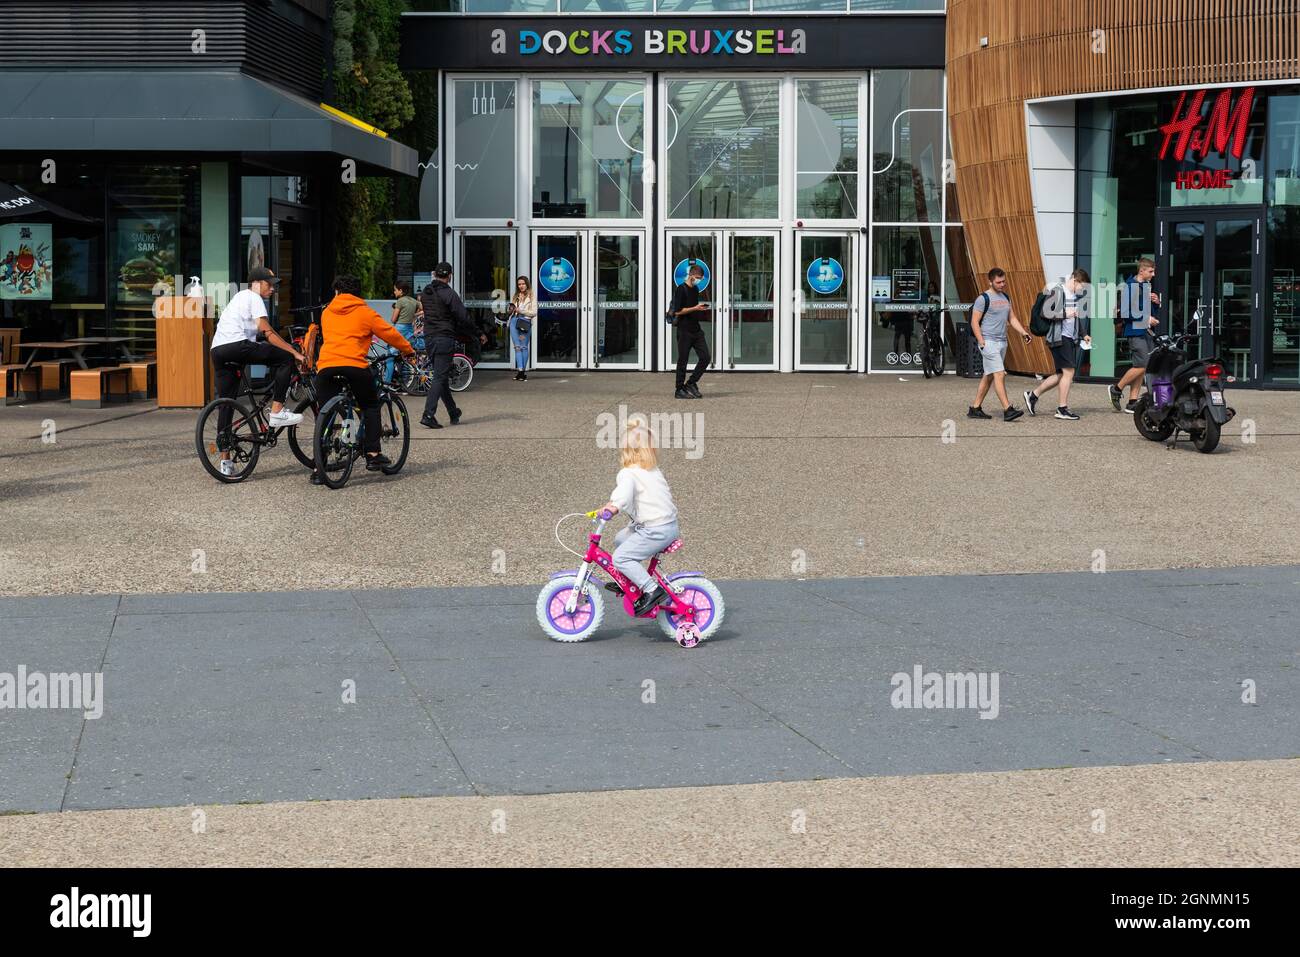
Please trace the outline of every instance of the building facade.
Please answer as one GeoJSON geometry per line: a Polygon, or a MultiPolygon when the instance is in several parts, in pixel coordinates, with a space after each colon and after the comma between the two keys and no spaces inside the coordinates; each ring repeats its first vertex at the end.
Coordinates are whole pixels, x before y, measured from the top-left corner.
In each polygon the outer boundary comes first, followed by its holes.
{"type": "MultiPolygon", "coordinates": [[[[944,14],[914,2],[731,0],[653,3],[497,2],[486,8],[469,0],[464,10],[405,14],[401,63],[408,72],[436,71],[440,103],[439,150],[423,159],[419,216],[399,224],[412,238],[420,229],[438,236],[437,253],[455,266],[455,282],[482,327],[490,331],[519,275],[530,277],[540,301],[531,359],[539,368],[666,369],[676,360],[665,306],[691,263],[705,268],[702,293],[714,306],[705,330],[713,345],[714,368],[731,370],[919,372],[919,318],[969,307],[974,291],[963,243],[945,124],[944,14]]],[[[509,338],[497,334],[484,353],[485,364],[508,365],[509,338]]],[[[413,239],[397,258],[417,278],[427,269],[413,239]]]]}

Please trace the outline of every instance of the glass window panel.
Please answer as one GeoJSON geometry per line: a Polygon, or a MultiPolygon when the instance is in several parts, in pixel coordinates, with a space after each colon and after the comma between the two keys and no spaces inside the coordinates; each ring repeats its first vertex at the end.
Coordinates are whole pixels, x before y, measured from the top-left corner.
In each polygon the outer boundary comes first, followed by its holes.
{"type": "Polygon", "coordinates": [[[642,173],[644,138],[644,82],[638,81],[590,80],[541,80],[534,83],[534,157],[533,212],[536,217],[640,218],[642,211],[642,173]]]}
{"type": "Polygon", "coordinates": [[[668,82],[669,113],[665,135],[669,138],[666,173],[669,218],[722,219],[776,218],[779,210],[779,79],[693,79],[668,82]]]}
{"type": "Polygon", "coordinates": [[[813,11],[824,11],[847,12],[847,0],[753,0],[753,8],[755,12],[780,11],[784,12],[813,11]]]}
{"type": "Polygon", "coordinates": [[[654,10],[653,0],[560,0],[560,9],[564,12],[585,12],[650,13],[654,10]]]}
{"type": "Polygon", "coordinates": [[[858,81],[854,79],[809,80],[801,78],[798,82],[796,119],[797,125],[797,216],[801,218],[824,219],[857,219],[857,180],[859,132],[858,81]]]}
{"type": "Polygon", "coordinates": [[[856,12],[887,12],[910,11],[931,11],[940,12],[945,9],[945,0],[851,0],[851,11],[856,12]]]}
{"type": "Polygon", "coordinates": [[[514,190],[517,155],[515,129],[515,81],[456,80],[454,93],[455,151],[453,174],[456,216],[464,218],[507,219],[516,216],[514,190]]]}
{"type": "MultiPolygon", "coordinates": [[[[557,0],[460,0],[455,8],[463,12],[476,14],[489,13],[554,13],[557,9],[557,0]]],[[[453,5],[458,0],[452,0],[453,5]]]]}
{"type": "Polygon", "coordinates": [[[657,12],[669,12],[749,11],[749,0],[658,0],[657,12]]]}
{"type": "Polygon", "coordinates": [[[869,288],[872,297],[870,367],[876,371],[920,371],[920,324],[928,314],[940,308],[940,272],[941,256],[939,227],[877,227],[873,232],[874,250],[873,275],[869,288]]]}
{"type": "Polygon", "coordinates": [[[1263,353],[1260,367],[1264,383],[1292,386],[1300,385],[1300,277],[1300,208],[1274,208],[1269,214],[1269,251],[1265,306],[1266,318],[1263,340],[1263,353]]]}
{"type": "Polygon", "coordinates": [[[1268,128],[1267,139],[1269,203],[1279,206],[1300,206],[1300,95],[1271,95],[1268,100],[1268,128]]]}
{"type": "Polygon", "coordinates": [[[641,324],[640,282],[641,236],[634,235],[600,234],[597,239],[596,286],[596,342],[597,358],[600,364],[636,364],[639,360],[639,331],[641,324]]]}
{"type": "Polygon", "coordinates": [[[462,273],[460,293],[470,319],[481,334],[487,336],[486,344],[466,343],[470,356],[477,349],[479,354],[474,361],[493,362],[508,362],[511,350],[505,328],[496,322],[501,302],[508,300],[514,285],[511,257],[512,238],[509,234],[487,235],[468,234],[461,237],[460,264],[462,273]]]}
{"type": "Polygon", "coordinates": [[[853,311],[851,307],[854,285],[852,243],[849,235],[827,235],[805,234],[799,237],[799,252],[797,264],[800,285],[799,324],[799,361],[801,365],[848,365],[853,311]]]}
{"type": "Polygon", "coordinates": [[[942,219],[940,187],[942,176],[943,72],[938,70],[881,70],[874,73],[872,113],[874,138],[873,181],[873,214],[876,221],[915,222],[936,222],[942,219]]]}

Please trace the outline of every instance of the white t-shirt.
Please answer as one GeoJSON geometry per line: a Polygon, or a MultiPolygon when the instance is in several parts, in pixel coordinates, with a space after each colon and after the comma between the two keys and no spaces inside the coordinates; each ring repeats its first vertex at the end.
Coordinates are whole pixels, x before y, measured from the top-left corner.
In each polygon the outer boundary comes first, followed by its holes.
{"type": "Polygon", "coordinates": [[[677,511],[668,485],[660,469],[646,470],[639,467],[628,467],[620,470],[617,476],[615,489],[610,500],[637,523],[648,526],[654,526],[666,524],[677,519],[677,511]]]}
{"type": "Polygon", "coordinates": [[[231,298],[221,313],[212,339],[211,348],[241,341],[256,341],[259,319],[268,315],[264,300],[255,292],[246,289],[239,292],[231,298]]]}

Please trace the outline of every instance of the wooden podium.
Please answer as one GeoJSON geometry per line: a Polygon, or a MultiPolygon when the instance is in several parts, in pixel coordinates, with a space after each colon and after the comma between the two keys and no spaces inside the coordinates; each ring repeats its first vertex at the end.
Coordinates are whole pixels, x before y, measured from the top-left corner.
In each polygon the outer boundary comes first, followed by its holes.
{"type": "Polygon", "coordinates": [[[215,388],[209,351],[214,324],[209,316],[213,306],[212,300],[173,296],[156,298],[154,306],[157,347],[157,394],[159,408],[200,408],[213,398],[215,388]]]}

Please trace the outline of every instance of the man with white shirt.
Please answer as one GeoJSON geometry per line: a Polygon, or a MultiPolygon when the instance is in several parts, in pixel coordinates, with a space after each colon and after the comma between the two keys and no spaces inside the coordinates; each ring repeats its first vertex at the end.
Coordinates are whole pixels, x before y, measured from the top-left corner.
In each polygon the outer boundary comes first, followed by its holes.
{"type": "Polygon", "coordinates": [[[279,281],[268,268],[257,267],[250,271],[248,288],[233,296],[222,311],[212,338],[211,355],[215,368],[218,397],[234,397],[238,390],[237,368],[251,364],[267,365],[273,372],[273,398],[269,425],[274,428],[299,424],[302,416],[285,410],[283,405],[293,372],[292,361],[304,362],[305,358],[294,346],[276,333],[269,324],[265,299],[270,297],[279,281]],[[266,342],[258,342],[258,333],[265,334],[266,342]]]}
{"type": "MultiPolygon", "coordinates": [[[[274,287],[279,281],[269,269],[257,267],[250,270],[248,288],[233,296],[222,311],[215,330],[210,351],[216,374],[217,397],[235,397],[239,388],[238,372],[244,366],[251,364],[267,365],[273,375],[272,402],[268,423],[272,429],[293,426],[302,422],[303,416],[285,409],[284,405],[293,371],[292,361],[305,362],[305,357],[290,343],[285,341],[269,324],[265,299],[273,295],[274,287]],[[266,342],[258,342],[258,333],[264,333],[266,342]]],[[[218,428],[222,433],[230,426],[231,410],[223,409],[219,415],[218,428]]],[[[233,470],[227,454],[223,455],[222,471],[233,470]]]]}

